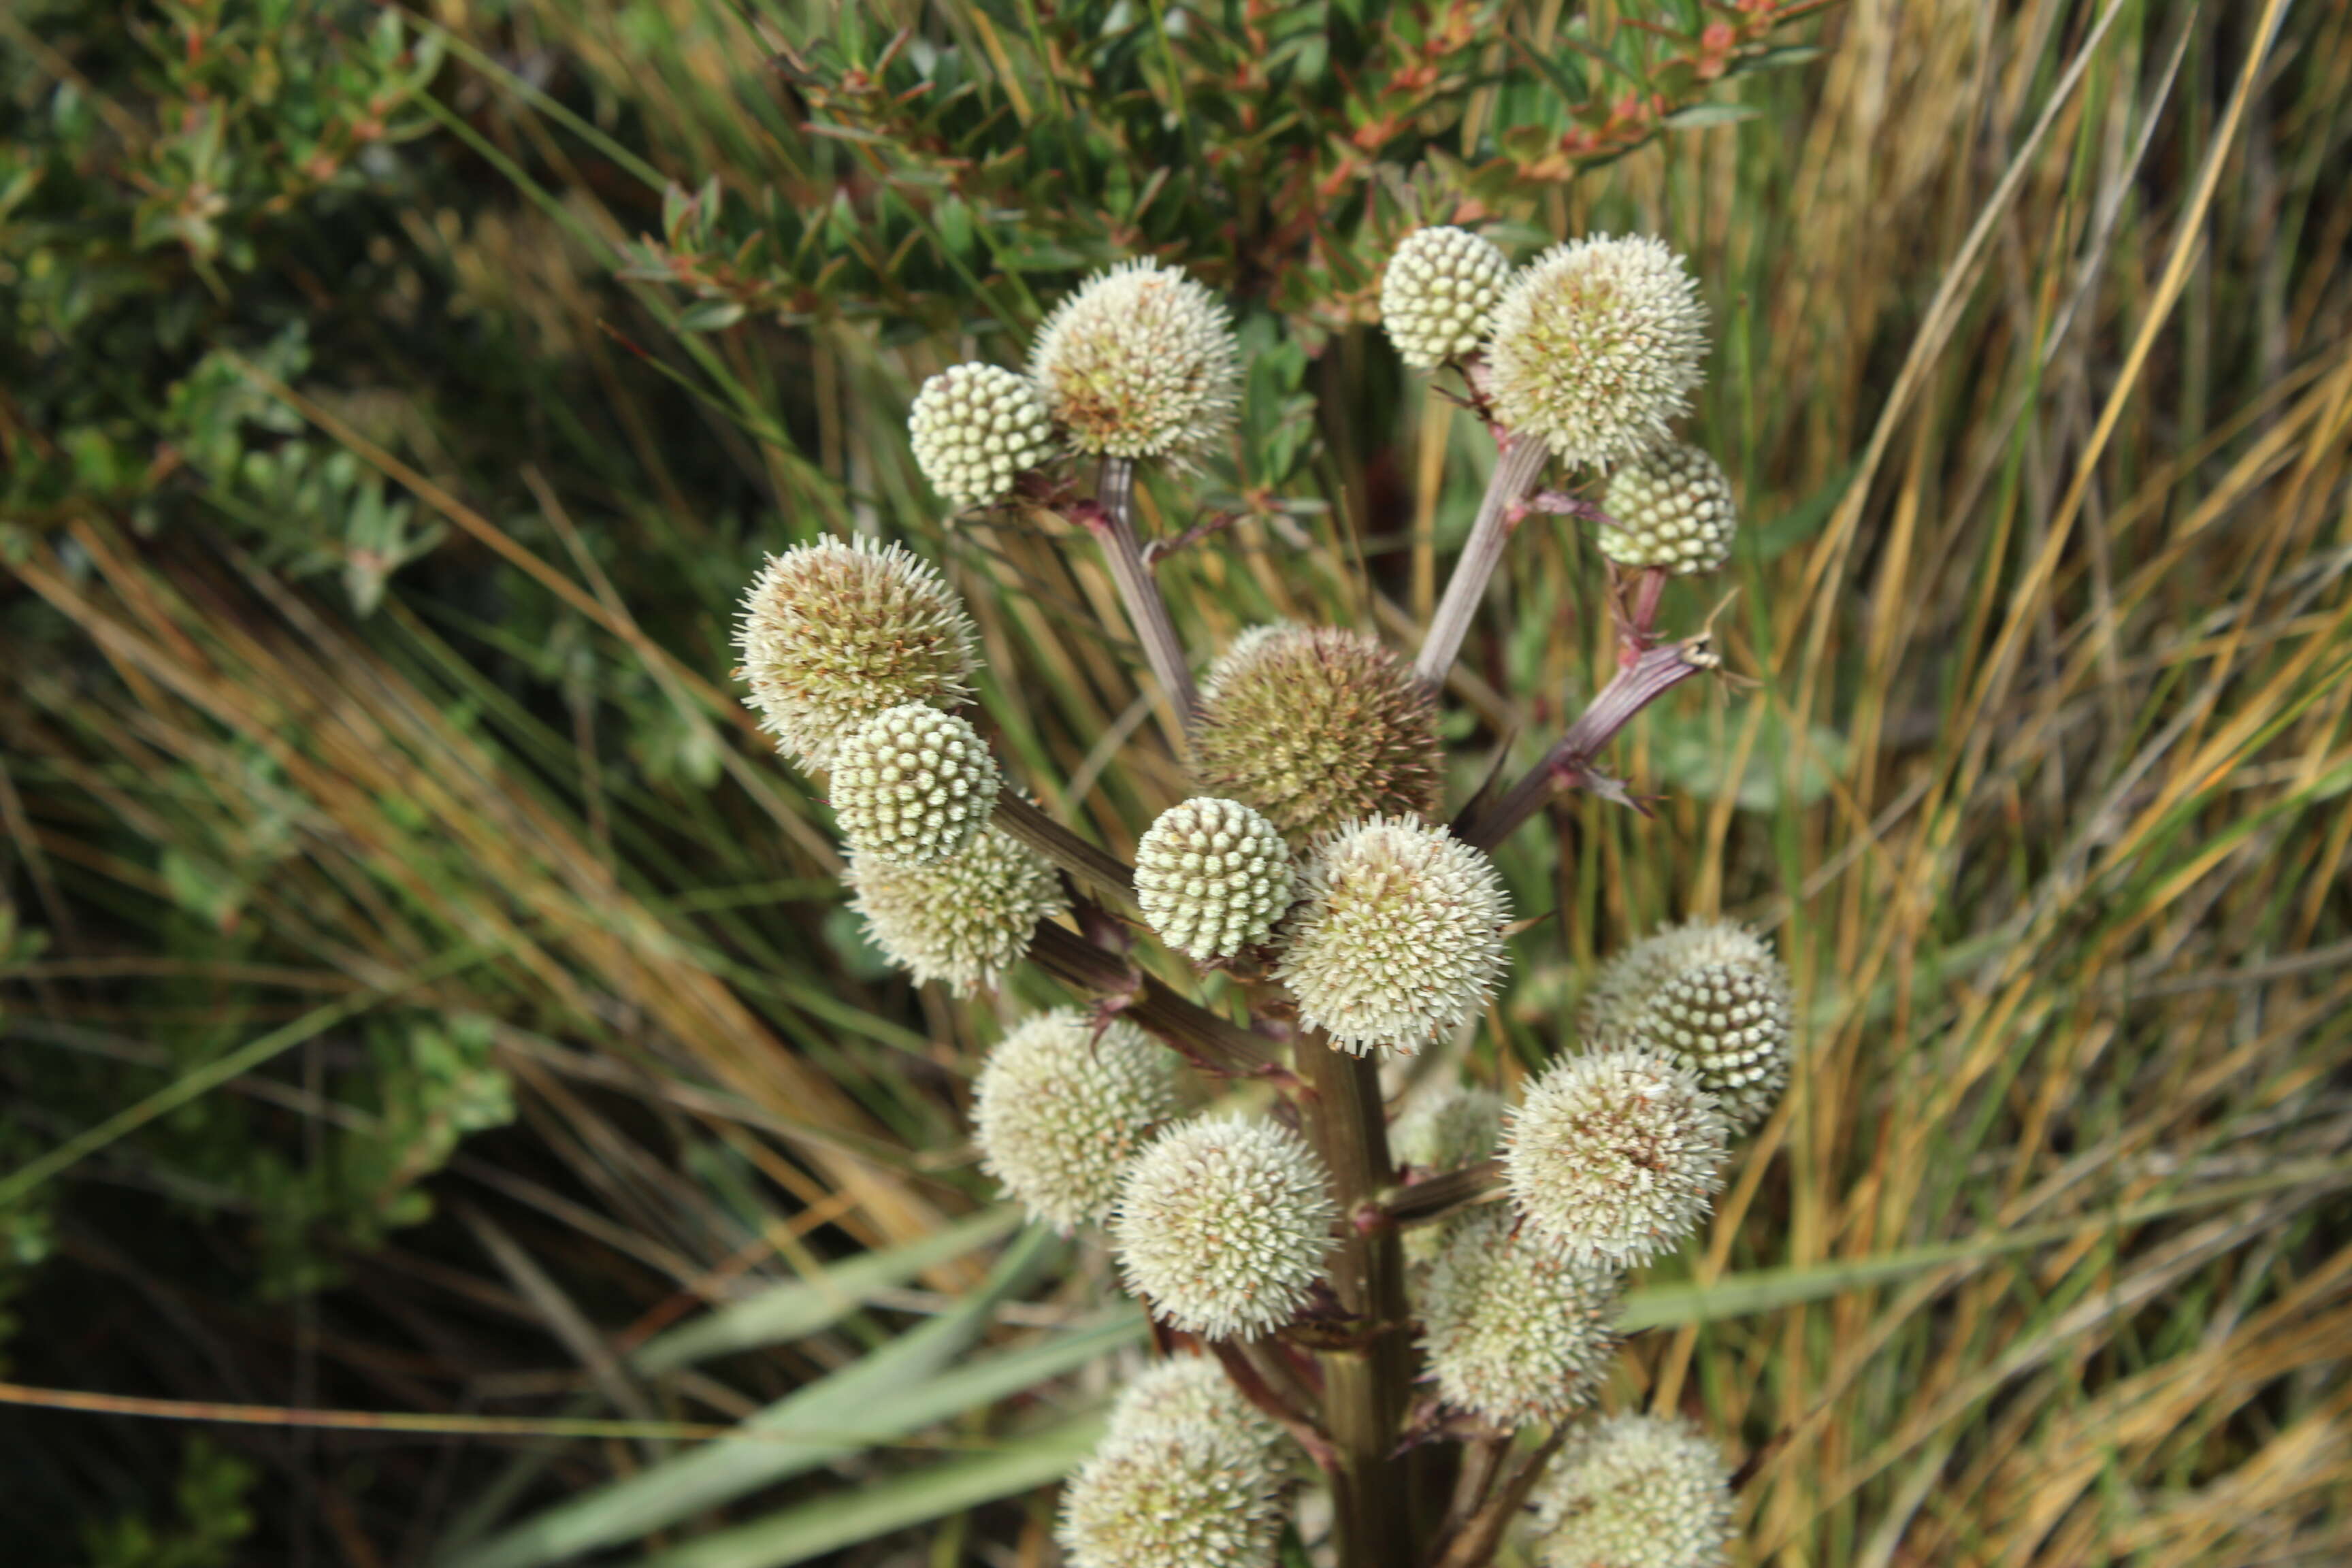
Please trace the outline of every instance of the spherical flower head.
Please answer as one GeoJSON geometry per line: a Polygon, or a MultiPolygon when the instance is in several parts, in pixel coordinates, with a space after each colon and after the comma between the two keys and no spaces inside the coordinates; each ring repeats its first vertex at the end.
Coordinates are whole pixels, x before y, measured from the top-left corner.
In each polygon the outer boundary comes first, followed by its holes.
{"type": "Polygon", "coordinates": [[[1406,364],[1424,371],[1475,353],[1485,340],[1510,275],[1509,262],[1499,249],[1484,238],[1455,226],[1422,227],[1405,237],[1391,258],[1381,289],[1382,326],[1406,364]]]}
{"type": "Polygon", "coordinates": [[[1132,1433],[1196,1425],[1238,1435],[1263,1450],[1274,1450],[1283,1436],[1282,1429],[1242,1394],[1214,1359],[1202,1355],[1176,1354],[1155,1363],[1120,1392],[1110,1415],[1107,1435],[1113,1439],[1132,1433]]]}
{"type": "Polygon", "coordinates": [[[1280,1477],[1264,1451],[1241,1435],[1196,1423],[1109,1436],[1066,1485],[1058,1536],[1073,1568],[1269,1568],[1280,1531],[1280,1477]]]}
{"type": "Polygon", "coordinates": [[[1147,258],[1121,264],[1089,279],[1047,320],[1032,354],[1030,372],[1053,418],[1076,447],[1089,454],[1189,462],[1221,437],[1233,423],[1238,402],[1238,353],[1228,312],[1209,291],[1178,269],[1147,258]]]}
{"type": "Polygon", "coordinates": [[[1127,1288],[1146,1300],[1156,1318],[1175,1328],[1212,1339],[1255,1338],[1288,1321],[1305,1302],[1331,1243],[1330,1227],[1337,1215],[1321,1163],[1298,1135],[1270,1121],[1234,1116],[1197,1120],[1167,1131],[1133,1160],[1124,1173],[1111,1229],[1127,1288]]]}
{"type": "Polygon", "coordinates": [[[1618,527],[1601,527],[1596,541],[1602,553],[1623,567],[1661,567],[1679,575],[1715,570],[1727,562],[1737,525],[1737,510],[1727,478],[1713,458],[1695,446],[1674,444],[1655,448],[1613,469],[1604,493],[1603,509],[1618,527]]]}
{"type": "Polygon", "coordinates": [[[1600,1422],[1570,1436],[1538,1490],[1532,1544],[1539,1568],[1727,1568],[1734,1531],[1734,1505],[1727,1469],[1717,1446],[1687,1420],[1627,1413],[1600,1422]]]}
{"type": "Polygon", "coordinates": [[[1618,955],[1604,969],[1584,1003],[1580,1031],[1592,1046],[1633,1046],[1673,1053],[1692,1068],[1737,1131],[1753,1128],[1767,1117],[1787,1084],[1793,1025],[1791,985],[1787,970],[1763,940],[1734,922],[1706,920],[1661,931],[1618,955]]]}
{"type": "Polygon", "coordinates": [[[852,853],[845,877],[873,943],[919,983],[939,980],[961,994],[997,983],[1003,972],[1025,955],[1037,921],[1068,912],[1061,880],[1051,862],[992,826],[979,833],[961,853],[944,860],[913,867],[852,853]]]}
{"type": "Polygon", "coordinates": [[[1670,420],[1686,408],[1688,392],[1699,384],[1706,338],[1706,312],[1682,258],[1662,242],[1648,237],[1596,237],[1557,247],[1517,274],[1498,307],[1487,358],[1495,411],[1507,426],[1540,437],[1563,461],[1602,468],[1633,457],[1667,438],[1670,420]]]}
{"type": "Polygon", "coordinates": [[[1678,1245],[1709,1213],[1727,1145],[1727,1125],[1693,1071],[1671,1054],[1622,1047],[1569,1058],[1547,1070],[1507,1119],[1503,1160],[1507,1184],[1528,1234],[1565,1255],[1631,1266],[1678,1245]]]}
{"type": "Polygon", "coordinates": [[[1276,973],[1299,1003],[1302,1023],[1328,1032],[1334,1043],[1359,1054],[1385,1046],[1409,1054],[1451,1032],[1482,1007],[1508,963],[1502,932],[1509,918],[1508,898],[1499,875],[1485,853],[1454,837],[1448,829],[1410,817],[1375,818],[1343,828],[1322,841],[1307,861],[1299,881],[1300,904],[1286,922],[1284,952],[1276,973]]]}
{"type": "Polygon", "coordinates": [[[1452,1227],[1419,1292],[1423,1309],[1424,1358],[1444,1402],[1507,1430],[1560,1420],[1591,1398],[1615,1350],[1614,1321],[1620,1294],[1614,1268],[1563,1256],[1519,1232],[1514,1216],[1500,1205],[1487,1205],[1463,1217],[1452,1227]]]}
{"type": "Polygon", "coordinates": [[[824,539],[770,558],[745,595],[737,637],[751,702],[782,751],[806,767],[826,767],[838,744],[875,713],[912,701],[947,710],[969,700],[977,631],[960,600],[933,568],[896,544],[884,547],[862,537],[853,544],[824,539]]]}
{"type": "Polygon", "coordinates": [[[1265,817],[1235,801],[1202,796],[1187,800],[1161,814],[1140,838],[1136,854],[1135,880],[1138,900],[1147,924],[1170,946],[1202,963],[1227,959],[1265,940],[1291,900],[1295,874],[1291,851],[1276,827],[1265,817]]]}
{"type": "Polygon", "coordinates": [[[1203,687],[1194,752],[1197,776],[1211,792],[1252,805],[1297,844],[1368,816],[1434,813],[1443,782],[1434,698],[1402,660],[1368,635],[1342,629],[1276,626],[1246,632],[1212,668],[1203,687]]]}
{"type": "Polygon", "coordinates": [[[1084,1013],[1064,1009],[1031,1017],[992,1048],[975,1084],[972,1119],[983,1168],[1034,1215],[1067,1234],[1082,1224],[1104,1221],[1112,1210],[1124,1164],[1141,1148],[1151,1131],[1179,1110],[1171,1055],[1131,1023],[1115,1019],[1098,1032],[1084,1013]]]}
{"type": "Polygon", "coordinates": [[[967,721],[917,702],[886,710],[869,719],[836,748],[831,773],[830,801],[844,837],[857,853],[914,866],[934,863],[963,851],[985,824],[1000,789],[1001,776],[985,743],[967,721]]]}
{"type": "Polygon", "coordinates": [[[1021,473],[1038,467],[1053,454],[1055,442],[1045,397],[1033,382],[1016,372],[982,363],[956,365],[927,379],[913,403],[908,424],[914,457],[927,479],[943,499],[959,507],[988,505],[1004,497],[1021,473]]]}

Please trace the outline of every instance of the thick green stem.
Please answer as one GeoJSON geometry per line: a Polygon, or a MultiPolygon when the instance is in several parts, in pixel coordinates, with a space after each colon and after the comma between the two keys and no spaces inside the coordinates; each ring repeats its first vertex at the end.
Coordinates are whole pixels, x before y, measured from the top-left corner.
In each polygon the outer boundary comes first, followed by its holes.
{"type": "Polygon", "coordinates": [[[1396,1231],[1386,1225],[1360,1228],[1353,1218],[1394,1184],[1376,1063],[1333,1049],[1318,1031],[1298,1040],[1297,1069],[1311,1091],[1304,1108],[1330,1173],[1336,1199],[1349,1220],[1330,1270],[1330,1284],[1342,1307],[1360,1321],[1362,1331],[1356,1344],[1318,1352],[1324,1377],[1324,1415],[1340,1466],[1335,1485],[1340,1568],[1411,1568],[1417,1557],[1412,1536],[1412,1493],[1404,1458],[1397,1454],[1413,1373],[1403,1258],[1396,1231]]]}

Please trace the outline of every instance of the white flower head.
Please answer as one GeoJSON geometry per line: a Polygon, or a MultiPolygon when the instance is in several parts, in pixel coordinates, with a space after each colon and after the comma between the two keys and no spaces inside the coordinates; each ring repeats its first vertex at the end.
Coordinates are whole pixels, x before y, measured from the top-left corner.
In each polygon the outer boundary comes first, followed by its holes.
{"type": "Polygon", "coordinates": [[[1001,775],[984,742],[967,721],[918,702],[886,710],[869,719],[835,749],[829,785],[830,801],[844,837],[860,855],[912,865],[933,863],[961,852],[986,824],[1000,789],[1001,775]]]}
{"type": "Polygon", "coordinates": [[[1282,1428],[1244,1397],[1225,1374],[1218,1362],[1206,1355],[1173,1354],[1155,1363],[1121,1390],[1109,1416],[1108,1434],[1113,1439],[1129,1433],[1199,1425],[1237,1434],[1262,1449],[1272,1450],[1283,1439],[1282,1428]]]}
{"type": "Polygon", "coordinates": [[[1503,1163],[1510,1195],[1530,1234],[1563,1254],[1631,1266],[1679,1245],[1708,1215],[1726,1152],[1727,1124],[1691,1069],[1671,1055],[1630,1047],[1566,1058],[1546,1071],[1507,1118],[1503,1163]]]}
{"type": "Polygon", "coordinates": [[[1307,861],[1299,884],[1300,904],[1286,923],[1284,953],[1277,972],[1299,1003],[1303,1023],[1327,1031],[1336,1044],[1360,1054],[1385,1046],[1409,1054],[1452,1031],[1481,1008],[1508,964],[1503,932],[1509,917],[1508,899],[1498,873],[1484,852],[1454,837],[1448,829],[1409,817],[1377,817],[1343,828],[1322,841],[1307,861]]]}
{"type": "Polygon", "coordinates": [[[1135,882],[1140,911],[1154,932],[1176,950],[1202,963],[1227,958],[1265,941],[1291,901],[1295,875],[1292,852],[1277,828],[1262,815],[1234,801],[1200,795],[1162,812],[1142,837],[1136,851],[1135,882]]]}
{"type": "Polygon", "coordinates": [[[1496,413],[1508,428],[1538,436],[1566,462],[1603,468],[1633,457],[1667,438],[1670,420],[1686,409],[1688,393],[1701,382],[1700,362],[1707,346],[1706,313],[1682,258],[1663,242],[1649,237],[1593,237],[1556,247],[1517,275],[1497,310],[1487,359],[1496,413]]]}
{"type": "Polygon", "coordinates": [[[1570,1436],[1538,1488],[1531,1534],[1534,1555],[1540,1568],[1727,1568],[1734,1532],[1734,1506],[1727,1470],[1715,1444],[1687,1420],[1628,1413],[1607,1419],[1570,1436]]]}
{"type": "Polygon", "coordinates": [[[1330,1227],[1338,1214],[1321,1163],[1298,1135],[1270,1121],[1234,1116],[1195,1120],[1165,1131],[1129,1164],[1124,1174],[1111,1231],[1125,1281],[1163,1323],[1209,1339],[1255,1338],[1287,1322],[1305,1303],[1331,1244],[1330,1227]]]}
{"type": "Polygon", "coordinates": [[[1122,1169],[1154,1129],[1179,1110],[1171,1055],[1131,1023],[1115,1018],[1098,1033],[1085,1014],[1066,1009],[1034,1016],[1011,1032],[992,1050],[975,1084],[972,1120],[983,1167],[1034,1215],[1067,1234],[1080,1225],[1107,1220],[1115,1201],[1122,1169]]]}
{"type": "Polygon", "coordinates": [[[1486,239],[1458,226],[1434,226],[1414,230],[1401,241],[1388,263],[1381,291],[1382,326],[1406,364],[1424,371],[1475,353],[1486,339],[1510,273],[1508,261],[1500,250],[1486,239]]]}
{"type": "Polygon", "coordinates": [[[1063,884],[1052,863],[993,826],[983,828],[959,855],[927,865],[912,866],[869,858],[853,851],[844,877],[875,945],[919,983],[938,980],[961,994],[998,982],[1002,973],[1026,954],[1038,921],[1068,912],[1063,884]]]}
{"type": "Polygon", "coordinates": [[[1228,311],[1209,291],[1178,268],[1145,258],[1121,264],[1089,279],[1048,318],[1033,352],[1030,373],[1053,418],[1076,449],[1091,454],[1191,462],[1223,436],[1233,424],[1239,399],[1238,352],[1228,311]]]}
{"type": "Polygon", "coordinates": [[[1788,1082],[1794,1016],[1790,975],[1767,942],[1734,921],[1696,921],[1656,932],[1621,953],[1605,966],[1583,1005],[1580,1029],[1594,1048],[1623,1045],[1672,1053],[1692,1068],[1737,1131],[1754,1127],[1769,1114],[1788,1082]]]}
{"type": "Polygon", "coordinates": [[[1614,1268],[1564,1256],[1519,1231],[1514,1215],[1493,1204],[1463,1216],[1451,1228],[1422,1287],[1424,1357],[1444,1401],[1507,1429],[1558,1421],[1590,1400],[1617,1346],[1613,1328],[1620,1293],[1614,1268]]]}
{"type": "Polygon", "coordinates": [[[1043,395],[1028,377],[999,366],[978,363],[956,365],[927,379],[913,403],[908,422],[913,454],[927,479],[942,498],[958,506],[989,505],[1008,494],[1019,474],[1039,466],[1053,455],[1055,445],[1051,417],[1043,395]]]}
{"type": "Polygon", "coordinates": [[[1595,541],[1602,553],[1623,567],[1663,567],[1679,575],[1715,570],[1728,561],[1738,518],[1727,479],[1713,458],[1696,446],[1671,444],[1653,449],[1614,468],[1604,493],[1603,509],[1617,526],[1600,528],[1595,541]]]}
{"type": "Polygon", "coordinates": [[[1074,1568],[1270,1568],[1281,1526],[1279,1504],[1281,1479],[1265,1452],[1239,1433],[1191,1422],[1109,1436],[1066,1485],[1057,1536],[1074,1568]]]}

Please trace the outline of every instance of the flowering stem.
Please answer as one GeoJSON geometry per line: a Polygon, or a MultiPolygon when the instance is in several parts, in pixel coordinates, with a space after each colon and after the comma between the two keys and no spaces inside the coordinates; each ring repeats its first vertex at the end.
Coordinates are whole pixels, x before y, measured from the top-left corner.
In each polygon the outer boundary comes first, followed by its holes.
{"type": "Polygon", "coordinates": [[[1077,517],[1100,542],[1113,577],[1147,660],[1188,733],[1194,721],[1197,698],[1187,657],[1165,602],[1146,563],[1133,524],[1134,465],[1131,459],[1107,457],[1101,465],[1097,507],[1081,510],[1077,517]]]}
{"type": "MultiPolygon", "coordinates": [[[[1412,1568],[1409,1477],[1399,1448],[1412,1373],[1402,1253],[1394,1228],[1381,1227],[1368,1234],[1352,1226],[1345,1228],[1329,1272],[1330,1285],[1342,1308],[1361,1321],[1365,1331],[1355,1344],[1318,1352],[1324,1375],[1324,1423],[1339,1453],[1334,1491],[1341,1568],[1412,1568]]],[[[1376,1062],[1336,1049],[1317,1031],[1301,1035],[1297,1047],[1297,1068],[1310,1093],[1302,1107],[1325,1159],[1341,1212],[1349,1215],[1394,1184],[1376,1062]]]]}
{"type": "Polygon", "coordinates": [[[1466,1208],[1499,1197],[1504,1190],[1499,1160],[1490,1159],[1382,1192],[1375,1201],[1378,1212],[1393,1226],[1406,1228],[1441,1221],[1466,1208]]]}
{"type": "Polygon", "coordinates": [[[1108,892],[1128,907],[1135,908],[1136,899],[1131,869],[1114,856],[1094,845],[1010,790],[999,791],[992,814],[993,823],[1011,837],[1041,854],[1088,888],[1108,892]]]}
{"type": "Polygon", "coordinates": [[[1224,1077],[1290,1080],[1291,1073],[1275,1059],[1269,1040],[1173,992],[1153,977],[1133,969],[1124,959],[1051,921],[1042,921],[1034,930],[1028,957],[1065,984],[1102,996],[1121,1016],[1154,1035],[1202,1069],[1224,1077]]]}
{"type": "Polygon", "coordinates": [[[1517,520],[1517,504],[1535,483],[1550,454],[1543,440],[1529,437],[1513,437],[1497,428],[1502,446],[1472,528],[1415,662],[1415,675],[1431,687],[1442,686],[1450,670],[1517,520]]]}

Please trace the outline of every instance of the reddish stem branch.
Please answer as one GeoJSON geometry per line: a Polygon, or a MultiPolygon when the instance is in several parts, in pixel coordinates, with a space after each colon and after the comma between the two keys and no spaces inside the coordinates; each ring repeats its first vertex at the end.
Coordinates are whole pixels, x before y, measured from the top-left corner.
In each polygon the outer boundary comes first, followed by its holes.
{"type": "Polygon", "coordinates": [[[1478,512],[1414,664],[1415,676],[1433,688],[1443,687],[1521,513],[1518,504],[1540,474],[1550,454],[1544,441],[1530,436],[1512,437],[1497,430],[1503,443],[1478,512]]]}
{"type": "Polygon", "coordinates": [[[1015,839],[1040,853],[1089,889],[1110,893],[1128,908],[1137,907],[1131,869],[1122,860],[1089,842],[1009,789],[999,793],[992,814],[993,824],[1015,839]]]}
{"type": "Polygon", "coordinates": [[[1097,505],[1076,510],[1075,515],[1098,540],[1146,659],[1188,733],[1195,719],[1197,698],[1187,657],[1168,608],[1144,557],[1132,521],[1134,472],[1132,460],[1109,457],[1101,464],[1097,505]]]}
{"type": "Polygon", "coordinates": [[[1124,959],[1049,920],[1037,925],[1028,956],[1043,969],[1070,986],[1095,994],[1113,1011],[1154,1035],[1203,1070],[1224,1077],[1290,1080],[1292,1075],[1276,1058],[1270,1041],[1174,992],[1155,978],[1133,968],[1124,959]]]}

